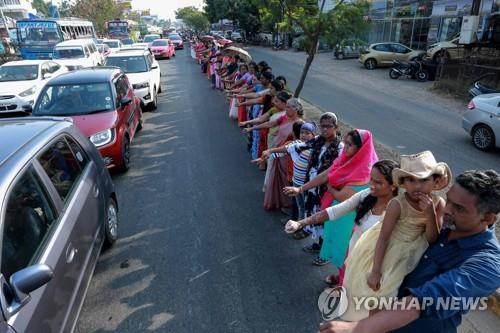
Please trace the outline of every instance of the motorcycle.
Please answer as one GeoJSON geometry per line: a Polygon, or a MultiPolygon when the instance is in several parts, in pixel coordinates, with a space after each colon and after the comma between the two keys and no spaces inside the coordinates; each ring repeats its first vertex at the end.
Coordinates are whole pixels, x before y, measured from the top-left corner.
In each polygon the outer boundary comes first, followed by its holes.
{"type": "Polygon", "coordinates": [[[389,73],[390,79],[397,79],[402,76],[410,77],[412,78],[416,78],[418,82],[423,82],[427,81],[429,77],[429,73],[425,70],[423,68],[422,62],[419,60],[417,60],[406,62],[399,61],[394,59],[392,67],[389,73]]]}
{"type": "Polygon", "coordinates": [[[277,51],[278,50],[285,50],[286,48],[284,41],[285,40],[280,40],[282,41],[276,41],[273,46],[273,50],[277,51]]]}

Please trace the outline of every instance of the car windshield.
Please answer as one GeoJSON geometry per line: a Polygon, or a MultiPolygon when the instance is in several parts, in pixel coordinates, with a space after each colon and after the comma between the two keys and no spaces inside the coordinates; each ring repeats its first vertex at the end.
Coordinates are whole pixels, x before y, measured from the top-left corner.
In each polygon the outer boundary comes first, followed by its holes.
{"type": "Polygon", "coordinates": [[[111,90],[109,83],[90,83],[86,84],[80,84],[62,85],[46,86],[40,95],[33,111],[34,115],[42,116],[46,115],[55,116],[61,116],[82,115],[113,110],[114,108],[111,90]]]}
{"type": "Polygon", "coordinates": [[[24,45],[54,45],[61,41],[62,41],[62,36],[58,27],[55,22],[43,21],[22,21],[17,23],[17,26],[19,38],[19,42],[24,45]]]}
{"type": "Polygon", "coordinates": [[[82,48],[55,48],[53,52],[53,58],[56,59],[66,59],[77,58],[81,58],[85,57],[84,53],[82,48]]]}
{"type": "Polygon", "coordinates": [[[145,36],[144,41],[145,42],[147,43],[152,42],[155,40],[160,38],[160,36],[158,35],[147,35],[149,36],[145,36]]]}
{"type": "Polygon", "coordinates": [[[119,48],[120,46],[119,47],[119,42],[117,41],[104,41],[103,44],[107,45],[111,48],[119,48]]]}
{"type": "Polygon", "coordinates": [[[130,45],[134,44],[134,41],[131,39],[124,39],[120,42],[122,42],[122,44],[126,45],[130,45]]]}
{"type": "Polygon", "coordinates": [[[153,42],[152,45],[153,46],[167,46],[168,44],[166,40],[157,40],[153,42]]]}
{"type": "Polygon", "coordinates": [[[181,40],[181,37],[177,35],[170,35],[169,38],[173,40],[181,40]]]}
{"type": "Polygon", "coordinates": [[[114,57],[109,57],[106,62],[106,66],[115,66],[119,67],[126,73],[131,73],[146,72],[148,71],[146,63],[144,56],[118,56],[114,57]]]}
{"type": "Polygon", "coordinates": [[[38,65],[23,65],[19,66],[4,66],[0,67],[0,82],[16,81],[35,80],[38,76],[38,65]]]}

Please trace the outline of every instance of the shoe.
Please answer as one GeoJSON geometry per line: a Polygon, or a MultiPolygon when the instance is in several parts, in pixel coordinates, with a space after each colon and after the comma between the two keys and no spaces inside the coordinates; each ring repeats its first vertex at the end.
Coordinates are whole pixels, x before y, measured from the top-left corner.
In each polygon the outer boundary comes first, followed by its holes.
{"type": "Polygon", "coordinates": [[[292,237],[296,240],[299,240],[307,238],[310,234],[305,231],[301,229],[294,233],[292,237]]]}
{"type": "Polygon", "coordinates": [[[319,257],[318,257],[313,261],[313,265],[318,266],[322,266],[326,265],[330,262],[329,260],[325,260],[319,257]]]}
{"type": "Polygon", "coordinates": [[[303,247],[302,250],[307,253],[311,253],[315,254],[319,253],[321,248],[320,247],[317,243],[313,243],[313,244],[303,247]]]}

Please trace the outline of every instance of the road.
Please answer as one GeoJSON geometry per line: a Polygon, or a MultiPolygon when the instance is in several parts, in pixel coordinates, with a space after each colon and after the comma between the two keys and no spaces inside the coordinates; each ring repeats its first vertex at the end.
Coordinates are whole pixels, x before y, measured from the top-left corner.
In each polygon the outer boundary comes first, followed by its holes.
{"type": "Polygon", "coordinates": [[[321,316],[317,308],[317,297],[324,286],[322,280],[329,271],[327,267],[317,268],[311,265],[313,257],[299,250],[306,242],[292,240],[282,232],[281,214],[265,212],[262,207],[262,188],[263,173],[250,164],[244,138],[235,124],[229,121],[223,95],[211,89],[209,83],[200,73],[199,67],[190,60],[188,50],[179,51],[175,59],[161,61],[163,89],[157,111],[145,114],[146,122],[143,130],[133,143],[131,169],[124,175],[114,175],[118,193],[120,213],[120,238],[113,248],[103,253],[98,263],[77,325],[76,332],[231,332],[315,332],[321,316]]]}
{"type": "MultiPolygon", "coordinates": [[[[311,67],[301,96],[326,111],[333,111],[338,115],[340,120],[358,128],[365,128],[372,131],[376,140],[404,154],[410,154],[430,149],[438,160],[447,162],[455,174],[470,169],[494,169],[500,172],[500,154],[498,150],[492,153],[481,152],[473,147],[468,136],[461,127],[461,112],[453,112],[435,101],[438,97],[430,99],[421,98],[417,91],[413,96],[406,94],[399,94],[400,87],[407,84],[420,90],[418,82],[393,81],[389,79],[385,69],[375,70],[384,72],[379,81],[368,80],[369,76],[374,74],[361,67],[356,60],[338,61],[323,58],[323,61],[315,60],[311,67]],[[345,68],[335,69],[335,66],[345,68]]],[[[251,47],[247,49],[256,61],[266,60],[272,68],[275,75],[285,75],[291,88],[295,88],[299,80],[306,57],[305,53],[295,54],[282,51],[277,52],[265,48],[251,47]]]]}

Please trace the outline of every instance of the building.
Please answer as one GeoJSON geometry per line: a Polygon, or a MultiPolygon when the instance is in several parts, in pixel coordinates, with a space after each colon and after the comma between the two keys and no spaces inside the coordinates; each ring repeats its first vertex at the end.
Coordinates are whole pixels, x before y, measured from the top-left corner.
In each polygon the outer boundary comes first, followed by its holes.
{"type": "Polygon", "coordinates": [[[31,5],[31,1],[27,0],[0,0],[0,7],[2,10],[4,15],[11,18],[16,20],[28,17],[28,13],[33,13],[34,11],[31,5]]]}
{"type": "MultiPolygon", "coordinates": [[[[368,41],[372,43],[390,41],[402,43],[416,49],[424,49],[430,45],[437,42],[451,39],[460,33],[463,17],[471,14],[473,0],[441,0],[437,1],[423,0],[375,0],[371,2],[367,17],[371,24],[368,41]]],[[[479,10],[480,21],[479,31],[487,27],[489,14],[499,10],[500,0],[481,0],[479,10]]]]}

